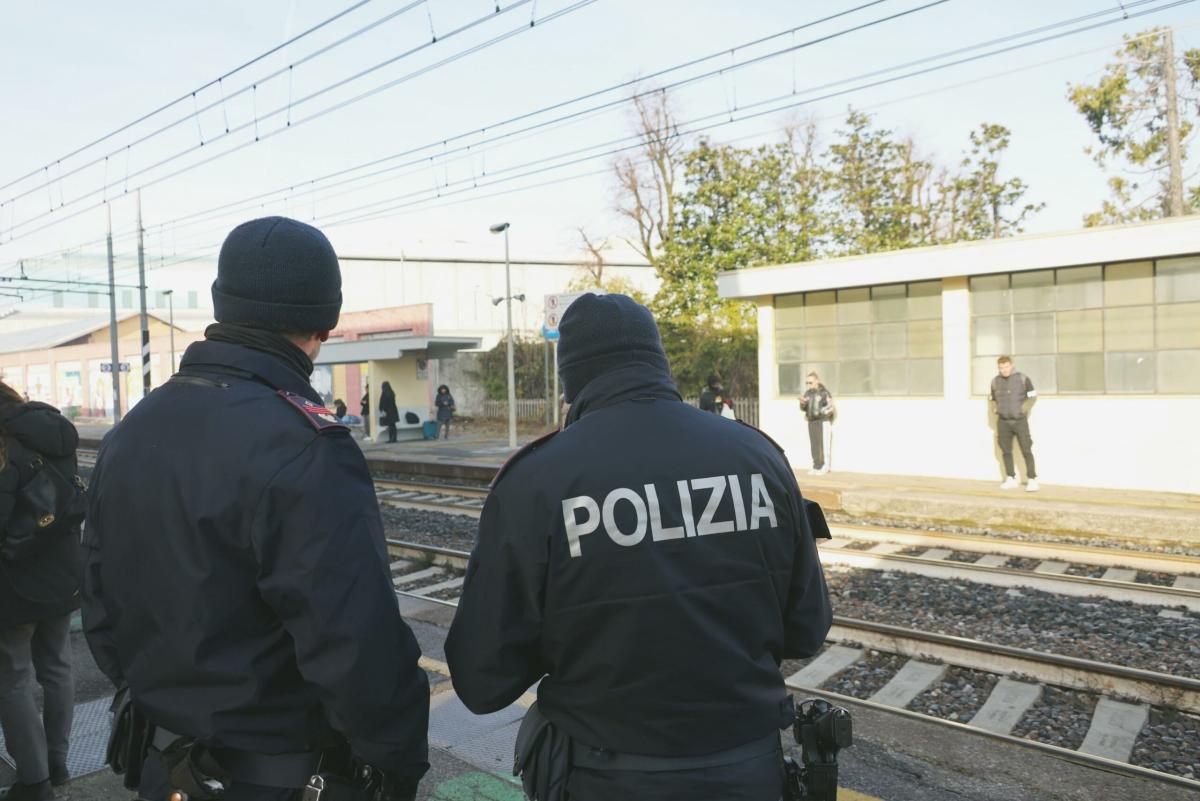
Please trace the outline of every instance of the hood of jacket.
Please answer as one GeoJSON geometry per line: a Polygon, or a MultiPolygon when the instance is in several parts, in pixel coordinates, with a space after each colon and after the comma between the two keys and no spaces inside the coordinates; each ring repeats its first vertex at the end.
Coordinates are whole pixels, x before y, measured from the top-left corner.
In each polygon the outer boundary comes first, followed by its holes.
{"type": "Polygon", "coordinates": [[[50,458],[70,456],[76,449],[80,440],[74,426],[52,406],[38,402],[30,402],[16,405],[0,413],[0,425],[6,434],[30,449],[50,458]]]}

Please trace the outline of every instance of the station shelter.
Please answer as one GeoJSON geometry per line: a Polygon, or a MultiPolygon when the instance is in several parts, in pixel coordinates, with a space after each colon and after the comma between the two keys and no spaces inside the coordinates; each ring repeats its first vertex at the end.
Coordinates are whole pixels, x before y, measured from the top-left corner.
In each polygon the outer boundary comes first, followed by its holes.
{"type": "MultiPolygon", "coordinates": [[[[107,370],[112,361],[109,315],[105,313],[81,314],[74,312],[37,310],[30,312],[16,312],[0,320],[0,379],[30,399],[51,404],[73,418],[111,418],[113,414],[113,373],[107,370]]],[[[123,414],[143,397],[142,353],[140,316],[135,313],[125,315],[117,320],[119,363],[117,378],[123,414]]],[[[151,387],[156,387],[168,379],[172,372],[172,341],[177,360],[189,344],[203,336],[202,331],[188,330],[176,323],[172,337],[172,325],[151,313],[148,317],[151,353],[151,387]]]]}
{"type": "Polygon", "coordinates": [[[988,396],[998,356],[1011,355],[1017,370],[1029,376],[1038,394],[1029,415],[1039,479],[1045,484],[1200,493],[1200,216],[1178,219],[896,251],[726,272],[717,278],[721,297],[751,300],[757,305],[760,425],[783,445],[795,467],[809,464],[808,432],[799,402],[808,372],[815,372],[836,398],[831,463],[834,471],[999,480],[1003,473],[988,396]]]}
{"type": "Polygon", "coordinates": [[[482,339],[475,337],[433,335],[433,304],[417,304],[367,311],[342,313],[338,325],[322,348],[315,362],[313,384],[328,404],[339,398],[346,402],[349,413],[362,416],[365,433],[369,438],[377,438],[379,430],[379,401],[383,382],[388,382],[395,393],[399,413],[398,436],[404,439],[420,438],[425,422],[433,419],[439,364],[444,360],[455,358],[459,351],[480,348],[482,339]],[[369,394],[369,414],[362,415],[361,399],[369,394]]]}

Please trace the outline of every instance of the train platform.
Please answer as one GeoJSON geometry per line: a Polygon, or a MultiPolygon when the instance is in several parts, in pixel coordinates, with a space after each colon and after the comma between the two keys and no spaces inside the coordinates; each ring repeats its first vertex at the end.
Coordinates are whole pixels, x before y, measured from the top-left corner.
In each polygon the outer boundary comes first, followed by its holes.
{"type": "MultiPolygon", "coordinates": [[[[1152,543],[1200,546],[1200,495],[1060,486],[1048,480],[1037,493],[999,489],[999,482],[926,477],[837,472],[814,476],[799,468],[796,476],[805,495],[822,504],[827,512],[890,525],[1011,532],[1121,543],[1152,543]]],[[[447,440],[415,440],[390,443],[357,439],[374,472],[486,483],[512,452],[504,435],[493,426],[469,430],[447,440]]],[[[85,447],[96,447],[108,427],[101,425],[81,425],[79,430],[85,447]]],[[[542,433],[537,429],[522,427],[518,439],[521,445],[542,433]]]]}

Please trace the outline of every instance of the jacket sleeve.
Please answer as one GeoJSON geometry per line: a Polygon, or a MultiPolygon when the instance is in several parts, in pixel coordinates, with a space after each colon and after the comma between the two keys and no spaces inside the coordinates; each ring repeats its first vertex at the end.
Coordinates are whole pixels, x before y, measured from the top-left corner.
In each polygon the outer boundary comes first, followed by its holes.
{"type": "Polygon", "coordinates": [[[345,734],[355,755],[373,766],[397,776],[419,779],[428,768],[427,728],[429,707],[428,678],[418,664],[420,650],[411,631],[401,618],[388,569],[382,524],[371,478],[360,450],[343,431],[317,434],[308,446],[273,478],[264,491],[255,514],[251,538],[259,564],[258,588],[292,637],[300,673],[317,688],[332,722],[345,734]]]}
{"type": "Polygon", "coordinates": [[[113,629],[113,622],[106,605],[102,580],[102,532],[98,526],[97,506],[100,501],[98,490],[102,468],[98,465],[92,476],[88,513],[82,532],[83,557],[84,561],[82,581],[81,610],[83,629],[89,648],[98,667],[116,687],[124,686],[126,682],[119,662],[113,629]]]}
{"type": "Polygon", "coordinates": [[[16,466],[7,462],[4,467],[0,469],[0,535],[4,532],[14,508],[16,500],[16,494],[19,482],[19,476],[16,466]]]}
{"type": "Polygon", "coordinates": [[[816,547],[816,537],[830,537],[820,505],[800,497],[799,491],[796,487],[793,491],[793,507],[796,521],[795,530],[795,546],[785,619],[784,658],[804,658],[814,655],[823,643],[832,623],[832,613],[828,591],[816,547]]]}
{"type": "Polygon", "coordinates": [[[521,518],[521,504],[506,500],[499,486],[489,496],[482,513],[476,545],[472,553],[459,606],[444,646],[455,690],[469,710],[480,715],[500,710],[515,700],[547,672],[541,656],[540,645],[543,620],[544,578],[548,557],[542,535],[521,518]],[[518,546],[522,539],[528,544],[523,549],[518,546]]]}

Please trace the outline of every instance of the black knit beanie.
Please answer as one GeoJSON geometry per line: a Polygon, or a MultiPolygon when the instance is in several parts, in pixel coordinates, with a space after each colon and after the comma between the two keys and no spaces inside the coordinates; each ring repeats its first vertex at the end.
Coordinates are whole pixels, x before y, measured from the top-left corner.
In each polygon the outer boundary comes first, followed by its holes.
{"type": "Polygon", "coordinates": [[[638,362],[669,372],[669,366],[658,329],[650,311],[629,297],[621,294],[596,295],[589,292],[576,299],[564,313],[559,327],[558,366],[566,401],[571,402],[591,379],[615,368],[638,362]]]}
{"type": "Polygon", "coordinates": [[[217,278],[211,287],[216,321],[272,330],[304,333],[331,330],[336,327],[342,303],[340,266],[329,240],[316,228],[289,218],[275,216],[250,221],[237,226],[227,237],[220,251],[217,278]]]}

